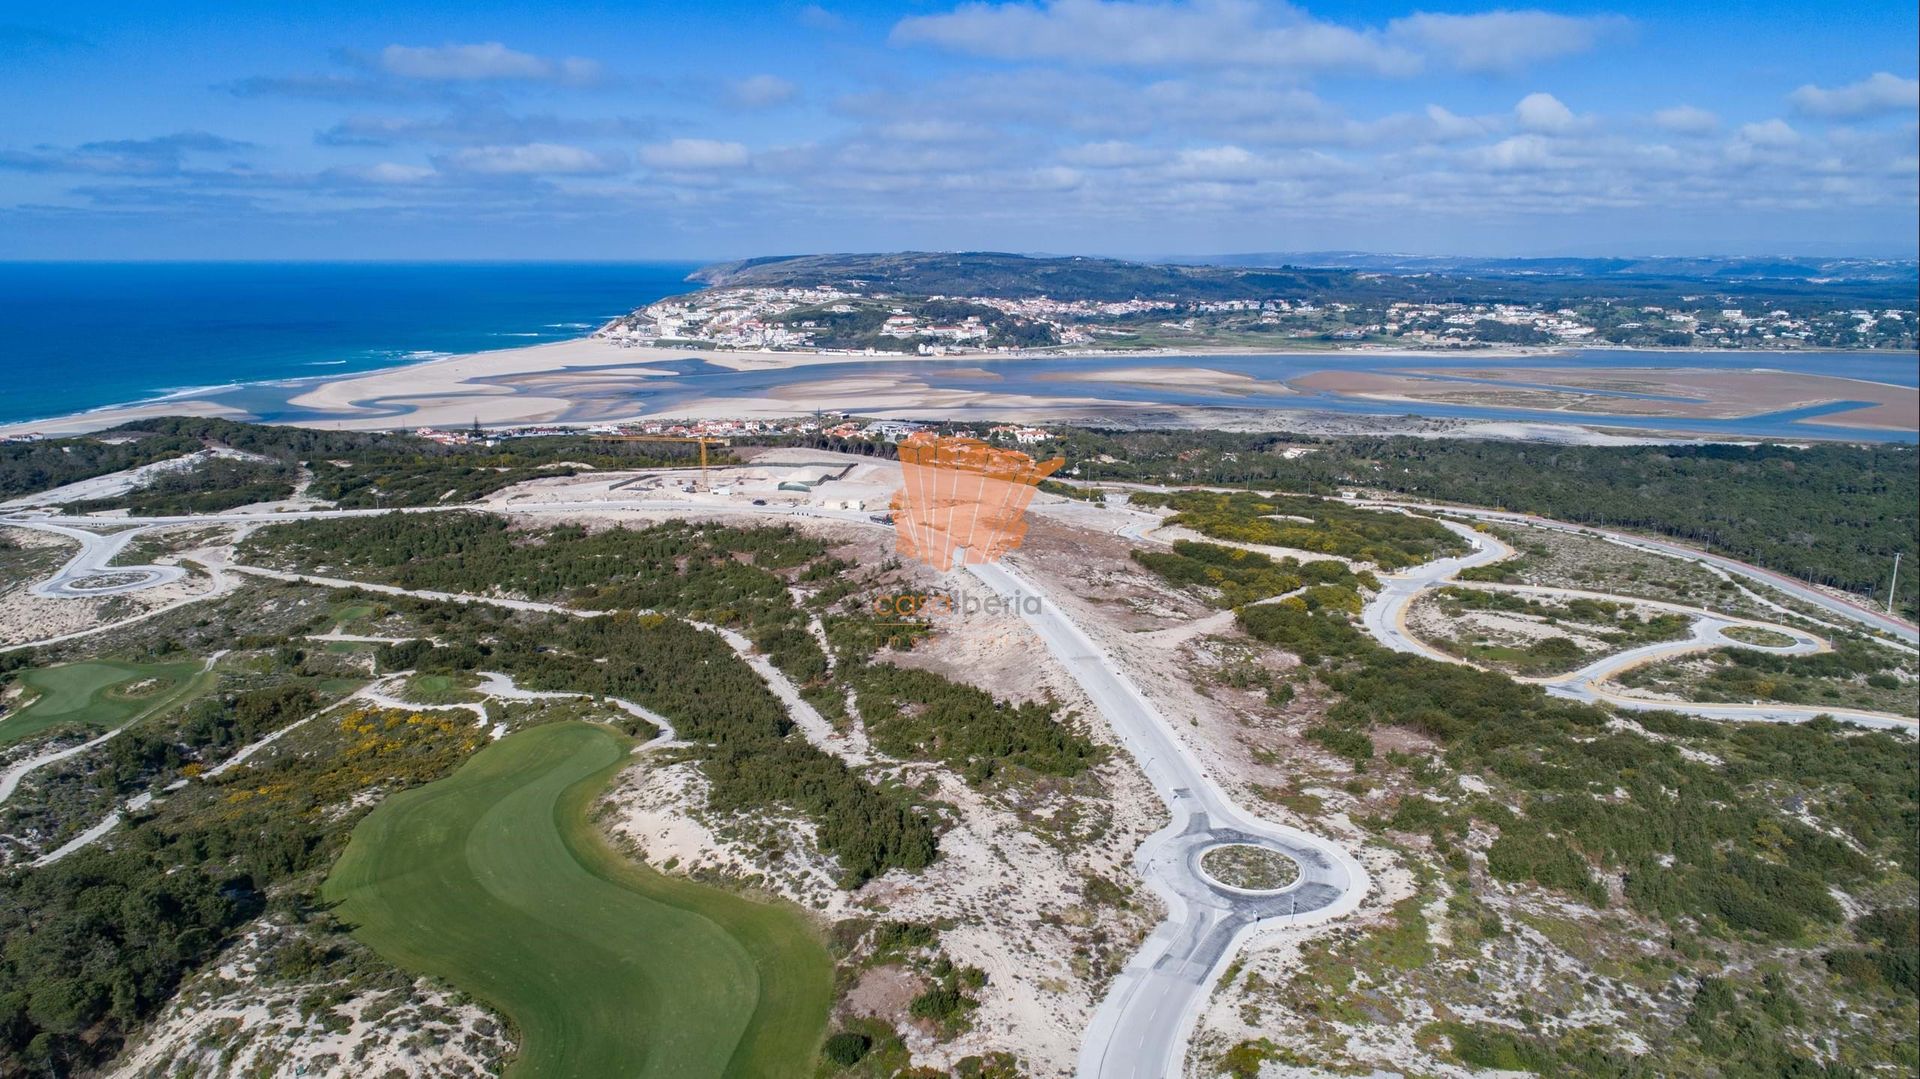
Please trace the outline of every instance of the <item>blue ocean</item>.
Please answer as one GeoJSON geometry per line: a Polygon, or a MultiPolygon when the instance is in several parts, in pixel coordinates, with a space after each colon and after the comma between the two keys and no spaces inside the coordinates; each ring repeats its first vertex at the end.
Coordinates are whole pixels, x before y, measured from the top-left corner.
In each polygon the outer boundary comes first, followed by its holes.
{"type": "Polygon", "coordinates": [[[695,287],[684,280],[696,263],[0,263],[0,422],[43,418],[199,388],[370,370],[451,354],[514,347],[573,337],[636,307],[695,287]]]}

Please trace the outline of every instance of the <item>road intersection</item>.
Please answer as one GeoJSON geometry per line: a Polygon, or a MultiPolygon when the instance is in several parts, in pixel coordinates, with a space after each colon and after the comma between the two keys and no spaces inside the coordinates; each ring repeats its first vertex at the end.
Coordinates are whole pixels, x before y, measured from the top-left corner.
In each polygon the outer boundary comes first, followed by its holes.
{"type": "MultiPolygon", "coordinates": [[[[1056,660],[1076,679],[1141,768],[1169,810],[1171,821],[1136,851],[1135,869],[1165,903],[1168,914],[1114,981],[1083,1038],[1077,1073],[1084,1079],[1134,1079],[1179,1074],[1194,1025],[1222,973],[1250,938],[1261,932],[1334,920],[1356,911],[1371,884],[1366,870],[1350,852],[1332,840],[1260,818],[1233,801],[1111,655],[1101,648],[1011,561],[969,568],[984,585],[1011,602],[1056,660]],[[1227,843],[1250,844],[1283,853],[1301,868],[1290,886],[1264,893],[1229,888],[1208,877],[1198,864],[1205,851],[1227,843]]],[[[809,517],[883,528],[864,512],[801,506],[759,506],[655,499],[522,502],[501,498],[467,506],[217,514],[128,519],[48,518],[45,514],[15,513],[0,523],[57,533],[80,542],[82,550],[34,590],[39,595],[69,598],[119,594],[178,580],[187,572],[180,566],[112,566],[134,536],[166,526],[252,527],[288,521],[469,509],[529,516],[622,511],[678,516],[809,517]],[[84,526],[132,526],[105,535],[84,526]]],[[[1914,729],[1913,719],[1843,710],[1761,705],[1713,705],[1634,698],[1601,685],[1627,667],[1682,652],[1736,643],[1724,631],[1736,625],[1764,627],[1793,638],[1775,650],[1796,655],[1828,646],[1805,630],[1660,603],[1696,617],[1690,637],[1611,655],[1563,676],[1538,680],[1550,694],[1630,708],[1665,708],[1708,718],[1799,722],[1821,713],[1872,725],[1914,729]]],[[[1469,543],[1470,551],[1381,577],[1382,589],[1364,608],[1361,624],[1381,645],[1449,662],[1463,662],[1420,641],[1405,628],[1405,613],[1420,594],[1450,584],[1461,570],[1509,557],[1513,551],[1496,538],[1456,521],[1435,517],[1469,543]]],[[[1716,558],[1711,563],[1723,571],[1767,584],[1842,617],[1911,640],[1910,627],[1744,564],[1716,558]]],[[[225,591],[223,574],[294,575],[217,563],[215,595],[225,591]]],[[[1119,529],[1130,541],[1155,542],[1144,519],[1119,529]]],[[[1706,561],[1698,551],[1648,542],[1648,550],[1706,561]]],[[[351,581],[300,577],[317,584],[403,591],[351,581]]],[[[1525,517],[1491,511],[1459,511],[1490,521],[1525,517]]],[[[1435,513],[1435,507],[1373,503],[1405,512],[1435,513]]],[[[1524,523],[1582,529],[1526,517],[1524,523]]],[[[490,600],[546,610],[548,604],[490,600]]],[[[1533,592],[1581,594],[1573,590],[1526,588],[1533,592]]]]}

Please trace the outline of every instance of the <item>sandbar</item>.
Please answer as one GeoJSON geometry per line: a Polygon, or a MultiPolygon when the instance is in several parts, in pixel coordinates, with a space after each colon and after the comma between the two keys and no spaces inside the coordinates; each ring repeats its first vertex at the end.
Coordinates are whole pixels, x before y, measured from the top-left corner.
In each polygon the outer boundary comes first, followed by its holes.
{"type": "Polygon", "coordinates": [[[1374,400],[1554,411],[1601,416],[1642,416],[1690,419],[1736,419],[1850,401],[1862,402],[1862,407],[1800,421],[1813,424],[1911,431],[1920,420],[1920,389],[1852,378],[1761,369],[1643,368],[1573,369],[1504,367],[1481,369],[1411,369],[1387,372],[1319,371],[1289,380],[1298,389],[1374,400]]]}

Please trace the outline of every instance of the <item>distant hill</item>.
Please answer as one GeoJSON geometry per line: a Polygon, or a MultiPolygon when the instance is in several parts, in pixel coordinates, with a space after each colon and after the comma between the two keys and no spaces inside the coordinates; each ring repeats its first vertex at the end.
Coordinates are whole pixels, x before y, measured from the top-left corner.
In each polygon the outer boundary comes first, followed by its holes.
{"type": "Polygon", "coordinates": [[[1913,260],[1776,256],[1757,257],[1667,256],[1594,258],[1501,258],[1388,254],[1332,251],[1170,257],[1163,261],[1174,264],[1249,267],[1304,265],[1399,274],[1506,275],[1535,275],[1584,278],[1635,277],[1698,281],[1704,283],[1741,281],[1903,282],[1909,285],[1920,284],[1920,263],[1913,260]]]}
{"type": "Polygon", "coordinates": [[[1186,302],[1234,299],[1274,299],[1358,302],[1398,300],[1531,303],[1597,299],[1656,303],[1705,294],[1748,303],[1814,300],[1826,302],[1913,305],[1915,264],[1894,261],[1793,259],[1456,259],[1328,253],[1223,256],[1208,263],[1144,262],[1092,257],[1038,257],[999,252],[903,252],[774,256],[713,264],[688,277],[709,287],[786,287],[831,286],[872,293],[1109,301],[1147,299],[1186,302]]]}
{"type": "Polygon", "coordinates": [[[1036,257],[994,252],[933,253],[907,252],[886,254],[837,254],[758,258],[704,267],[689,278],[713,286],[784,286],[860,284],[868,290],[918,295],[958,295],[1022,298],[1048,296],[1058,299],[1124,300],[1128,299],[1191,300],[1242,298],[1302,298],[1358,288],[1359,271],[1339,269],[1241,268],[1155,264],[1091,257],[1036,257]]]}

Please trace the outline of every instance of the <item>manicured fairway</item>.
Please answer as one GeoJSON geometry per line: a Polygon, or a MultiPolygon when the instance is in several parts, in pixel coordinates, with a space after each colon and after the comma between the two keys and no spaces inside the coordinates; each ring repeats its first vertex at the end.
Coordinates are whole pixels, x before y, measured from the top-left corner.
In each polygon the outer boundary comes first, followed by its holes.
{"type": "Polygon", "coordinates": [[[586,816],[595,796],[624,761],[633,742],[609,729],[582,722],[525,729],[483,749],[451,777],[389,798],[360,824],[323,890],[360,939],[405,969],[438,975],[505,1012],[519,1029],[520,1051],[508,1073],[511,1077],[752,1077],[810,1075],[831,999],[831,965],[815,931],[792,909],[762,904],[638,867],[608,848],[586,816]]]}
{"type": "Polygon", "coordinates": [[[78,725],[105,730],[120,726],[158,707],[175,702],[196,687],[203,665],[195,661],[150,664],[97,660],[21,672],[20,680],[39,695],[30,705],[0,720],[0,745],[16,741],[57,726],[78,725]],[[160,684],[133,696],[126,689],[152,678],[160,684]]]}

